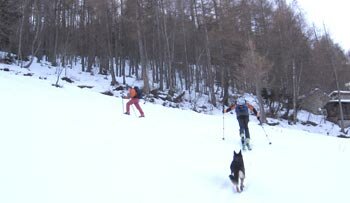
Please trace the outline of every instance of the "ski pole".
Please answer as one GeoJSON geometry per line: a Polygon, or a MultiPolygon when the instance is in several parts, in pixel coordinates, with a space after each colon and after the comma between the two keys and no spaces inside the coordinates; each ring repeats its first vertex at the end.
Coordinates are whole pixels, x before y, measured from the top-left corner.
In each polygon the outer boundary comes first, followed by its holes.
{"type": "Polygon", "coordinates": [[[137,115],[133,104],[132,107],[135,117],[137,117],[137,115]]]}
{"type": "MultiPolygon", "coordinates": [[[[142,98],[144,101],[143,105],[144,104],[146,104],[146,101],[147,97],[146,96],[142,98]]],[[[141,99],[140,98],[140,100],[141,100],[141,99]]]]}
{"type": "Polygon", "coordinates": [[[122,103],[122,113],[124,113],[124,101],[123,97],[121,97],[122,103]]]}
{"type": "Polygon", "coordinates": [[[260,124],[262,128],[269,143],[271,146],[272,142],[270,140],[268,135],[265,130],[263,126],[263,124],[260,120],[260,124]]]}
{"type": "Polygon", "coordinates": [[[224,104],[223,107],[223,112],[222,110],[223,114],[222,112],[223,117],[222,115],[223,119],[223,134],[222,140],[225,140],[225,135],[224,137],[225,132],[225,128],[224,127],[225,127],[224,114],[225,113],[224,110],[224,104]]]}

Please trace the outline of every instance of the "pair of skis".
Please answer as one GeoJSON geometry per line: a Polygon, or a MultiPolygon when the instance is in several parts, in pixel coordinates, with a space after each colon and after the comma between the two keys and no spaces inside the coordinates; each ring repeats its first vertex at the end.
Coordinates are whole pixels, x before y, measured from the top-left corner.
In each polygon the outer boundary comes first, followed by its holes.
{"type": "Polygon", "coordinates": [[[248,149],[250,152],[252,149],[252,148],[250,144],[242,144],[242,150],[245,151],[248,149]]]}

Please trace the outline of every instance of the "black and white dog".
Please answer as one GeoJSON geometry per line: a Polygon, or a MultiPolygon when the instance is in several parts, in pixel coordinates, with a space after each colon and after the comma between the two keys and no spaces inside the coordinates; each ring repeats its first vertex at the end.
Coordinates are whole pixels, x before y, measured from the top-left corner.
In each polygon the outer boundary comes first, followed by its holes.
{"type": "Polygon", "coordinates": [[[241,192],[242,191],[244,187],[245,171],[244,163],[242,153],[240,149],[239,153],[236,153],[236,151],[234,151],[233,160],[231,163],[230,167],[231,173],[229,176],[230,179],[236,188],[237,192],[241,192]]]}

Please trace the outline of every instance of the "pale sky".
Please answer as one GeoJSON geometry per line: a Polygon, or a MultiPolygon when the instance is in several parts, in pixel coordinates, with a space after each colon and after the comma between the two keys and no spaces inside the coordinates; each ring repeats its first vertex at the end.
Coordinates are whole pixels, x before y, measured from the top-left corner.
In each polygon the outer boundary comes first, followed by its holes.
{"type": "MultiPolygon", "coordinates": [[[[323,32],[323,25],[324,23],[330,35],[334,42],[339,44],[346,52],[350,50],[350,0],[297,0],[298,4],[304,13],[306,18],[311,26],[313,22],[319,30],[323,32]]],[[[292,0],[287,0],[287,2],[292,2],[292,0]]]]}

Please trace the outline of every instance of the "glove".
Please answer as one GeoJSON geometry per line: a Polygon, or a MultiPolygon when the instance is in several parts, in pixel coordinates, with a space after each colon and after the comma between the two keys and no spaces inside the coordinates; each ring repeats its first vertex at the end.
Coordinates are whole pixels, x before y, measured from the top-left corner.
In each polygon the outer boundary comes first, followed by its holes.
{"type": "Polygon", "coordinates": [[[258,121],[259,121],[259,125],[262,125],[262,121],[260,119],[260,115],[259,112],[256,116],[258,121]]]}

